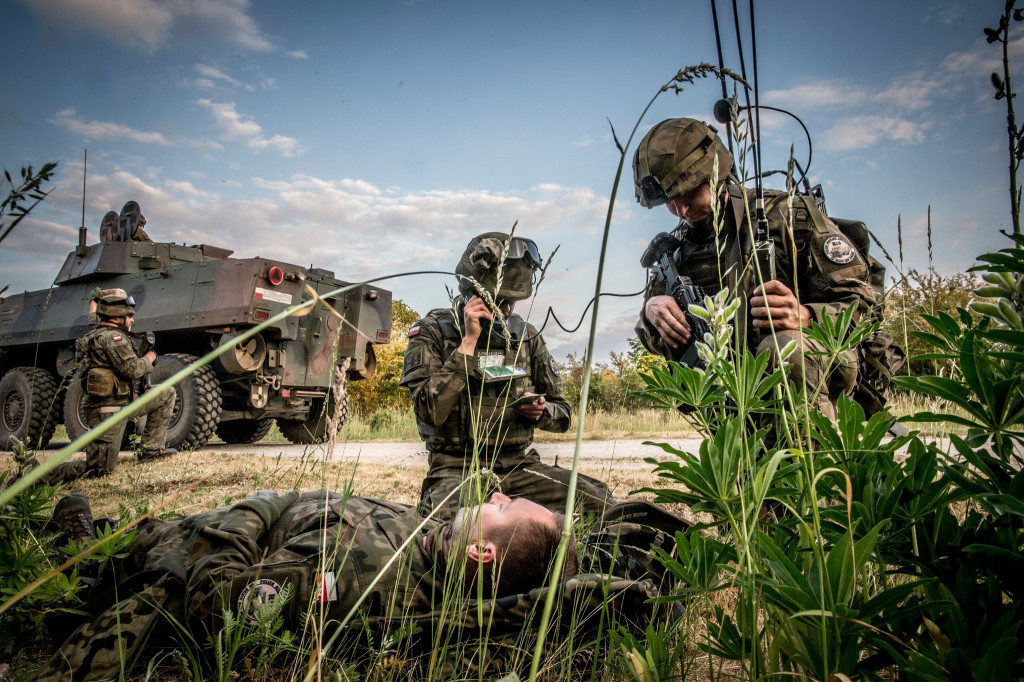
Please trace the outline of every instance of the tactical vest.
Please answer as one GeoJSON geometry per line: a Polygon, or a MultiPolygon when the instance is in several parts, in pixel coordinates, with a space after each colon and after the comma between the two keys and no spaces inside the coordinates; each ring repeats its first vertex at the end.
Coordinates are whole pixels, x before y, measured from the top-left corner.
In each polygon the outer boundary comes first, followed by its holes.
{"type": "MultiPolygon", "coordinates": [[[[532,442],[534,428],[518,419],[514,409],[505,407],[517,397],[515,382],[510,381],[483,383],[481,369],[468,378],[466,389],[462,391],[447,420],[437,428],[417,418],[418,433],[430,451],[463,456],[470,454],[475,440],[481,453],[486,455],[523,453],[532,442]]],[[[498,342],[499,334],[494,333],[488,350],[477,350],[478,355],[485,352],[504,355],[503,364],[515,364],[531,374],[531,357],[528,344],[524,343],[527,327],[525,321],[516,314],[505,319],[513,341],[510,351],[506,351],[504,341],[498,342]]],[[[425,318],[436,322],[443,336],[442,358],[448,358],[462,344],[462,335],[451,309],[434,309],[425,318]]],[[[533,387],[527,384],[527,391],[533,387]]]]}
{"type": "Polygon", "coordinates": [[[106,350],[109,337],[119,335],[128,337],[123,330],[107,326],[100,326],[92,329],[75,342],[76,356],[81,359],[81,369],[86,394],[93,399],[103,399],[126,400],[131,398],[132,382],[121,376],[115,369],[106,350]]]}

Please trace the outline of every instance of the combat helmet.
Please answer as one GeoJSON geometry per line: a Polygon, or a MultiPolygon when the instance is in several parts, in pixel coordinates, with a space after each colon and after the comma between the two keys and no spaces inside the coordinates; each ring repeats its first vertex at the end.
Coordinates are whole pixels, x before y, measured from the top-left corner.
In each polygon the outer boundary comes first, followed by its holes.
{"type": "Polygon", "coordinates": [[[130,317],[135,315],[134,307],[135,303],[132,297],[127,294],[124,289],[110,289],[101,291],[97,301],[96,313],[104,318],[130,317]]]}
{"type": "Polygon", "coordinates": [[[714,159],[718,159],[717,182],[722,184],[731,171],[734,161],[732,156],[718,136],[715,128],[695,119],[677,118],[663,121],[655,126],[645,135],[634,155],[633,166],[635,193],[638,203],[647,209],[662,205],[685,194],[711,179],[714,173],[714,159]]]}
{"type": "Polygon", "coordinates": [[[532,240],[497,232],[489,232],[476,236],[469,242],[455,270],[459,280],[459,292],[467,298],[474,293],[474,286],[467,278],[472,278],[497,299],[516,301],[528,298],[533,294],[533,275],[542,262],[538,248],[532,240]],[[496,291],[499,266],[507,244],[507,251],[501,273],[501,289],[496,291]]]}

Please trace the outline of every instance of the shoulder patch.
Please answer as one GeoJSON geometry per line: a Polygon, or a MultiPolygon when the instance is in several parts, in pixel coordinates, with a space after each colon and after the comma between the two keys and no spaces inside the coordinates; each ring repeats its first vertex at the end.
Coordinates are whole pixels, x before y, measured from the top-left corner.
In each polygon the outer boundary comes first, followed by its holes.
{"type": "Polygon", "coordinates": [[[112,337],[112,341],[117,342],[118,342],[122,341],[123,337],[119,335],[112,337]]]}
{"type": "Polygon", "coordinates": [[[829,261],[841,265],[848,264],[854,260],[856,256],[856,250],[852,243],[844,236],[840,235],[833,235],[824,241],[823,249],[824,254],[829,261]]]}
{"type": "Polygon", "coordinates": [[[420,325],[415,325],[409,329],[406,337],[411,338],[415,336],[420,332],[420,325]]]}
{"type": "Polygon", "coordinates": [[[271,579],[259,579],[249,584],[243,591],[238,600],[238,614],[246,618],[246,622],[251,626],[258,625],[256,612],[260,604],[267,603],[274,601],[282,590],[281,585],[271,579]]]}

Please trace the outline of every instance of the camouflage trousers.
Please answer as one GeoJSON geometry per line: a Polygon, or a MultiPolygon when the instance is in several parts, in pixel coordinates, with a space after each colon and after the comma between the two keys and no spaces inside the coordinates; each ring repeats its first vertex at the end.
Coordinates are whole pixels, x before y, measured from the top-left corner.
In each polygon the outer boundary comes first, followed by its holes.
{"type": "MultiPolygon", "coordinates": [[[[49,484],[72,481],[84,476],[102,476],[110,474],[115,469],[127,421],[125,420],[97,436],[85,449],[86,459],[65,462],[43,477],[42,482],[49,484]]],[[[141,438],[141,449],[145,451],[158,451],[165,448],[167,429],[176,399],[172,388],[162,392],[138,413],[137,417],[145,417],[145,428],[141,438]]],[[[128,401],[90,403],[87,399],[83,407],[86,423],[92,429],[128,405],[128,401]]]]}
{"type": "MultiPolygon", "coordinates": [[[[525,453],[499,454],[488,466],[494,476],[482,478],[483,500],[496,490],[510,496],[523,497],[557,512],[564,512],[569,488],[570,470],[542,463],[536,450],[532,448],[525,453]]],[[[443,520],[452,519],[460,506],[472,506],[481,502],[474,482],[469,482],[457,493],[445,500],[462,483],[470,467],[470,459],[464,456],[433,452],[429,454],[429,468],[421,488],[421,496],[417,511],[424,516],[436,509],[434,517],[443,520]]],[[[577,479],[576,510],[599,517],[607,507],[615,503],[606,484],[599,480],[579,473],[577,479]]]]}
{"type": "Polygon", "coordinates": [[[176,638],[201,642],[208,628],[199,627],[189,636],[183,629],[198,616],[221,612],[220,586],[238,572],[258,562],[262,552],[257,540],[267,529],[268,522],[280,516],[282,510],[297,500],[296,492],[269,498],[249,498],[229,508],[221,508],[173,520],[144,519],[138,526],[136,540],[105,580],[117,582],[117,591],[108,582],[94,589],[98,597],[87,601],[80,611],[98,614],[77,628],[36,673],[36,681],[65,682],[84,680],[118,680],[124,666],[144,667],[150,656],[143,653],[171,645],[176,638]],[[118,593],[124,598],[113,604],[108,601],[118,593]]]}
{"type": "MultiPolygon", "coordinates": [[[[859,368],[859,358],[855,350],[844,352],[831,367],[824,347],[819,343],[807,337],[797,330],[776,332],[778,348],[785,347],[791,340],[802,345],[802,353],[800,347],[786,360],[788,378],[799,389],[804,389],[812,406],[831,419],[836,420],[836,404],[841,394],[852,398],[856,386],[859,368]]],[[[757,346],[756,354],[776,347],[776,342],[771,335],[766,335],[757,346]]],[[[772,367],[778,367],[778,356],[773,353],[772,367]]]]}

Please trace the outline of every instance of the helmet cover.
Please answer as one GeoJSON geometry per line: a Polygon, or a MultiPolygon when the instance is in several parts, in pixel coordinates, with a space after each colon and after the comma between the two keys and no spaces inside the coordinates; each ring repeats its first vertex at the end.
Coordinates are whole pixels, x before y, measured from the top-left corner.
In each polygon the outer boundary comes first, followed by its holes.
{"type": "Polygon", "coordinates": [[[663,121],[652,128],[642,140],[635,153],[633,163],[635,193],[638,203],[647,208],[658,206],[682,196],[714,178],[721,185],[732,170],[733,158],[722,142],[714,128],[694,119],[678,118],[663,121]],[[715,177],[714,163],[718,158],[718,173],[715,177]]]}
{"type": "Polygon", "coordinates": [[[471,277],[494,298],[516,301],[528,298],[533,294],[533,275],[541,260],[534,241],[498,232],[488,232],[475,237],[470,241],[455,270],[459,280],[459,292],[467,298],[475,293],[475,286],[466,278],[471,277]],[[499,269],[502,275],[501,288],[496,291],[499,269]],[[505,260],[502,267],[503,252],[505,260]]]}

